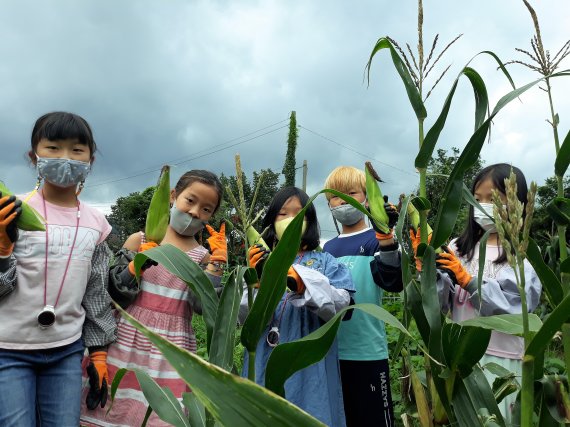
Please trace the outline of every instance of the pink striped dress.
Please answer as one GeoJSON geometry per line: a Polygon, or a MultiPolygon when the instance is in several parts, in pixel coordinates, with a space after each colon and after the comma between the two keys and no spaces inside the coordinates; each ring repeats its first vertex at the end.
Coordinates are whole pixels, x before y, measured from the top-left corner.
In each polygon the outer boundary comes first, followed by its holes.
{"type": "MultiPolygon", "coordinates": [[[[196,352],[196,339],[191,324],[193,312],[188,300],[189,289],[185,283],[169,272],[163,266],[159,265],[150,268],[143,273],[140,292],[134,302],[127,308],[127,312],[151,330],[163,336],[175,344],[191,352],[196,352]]],[[[123,318],[118,317],[117,341],[108,348],[108,370],[111,383],[118,368],[138,368],[145,371],[162,387],[168,387],[179,400],[183,392],[189,391],[188,387],[157,348],[141,333],[123,318]]],[[[102,408],[91,411],[86,408],[85,401],[88,385],[85,387],[82,402],[82,425],[91,426],[140,426],[144,418],[148,405],[133,372],[128,372],[123,378],[117,391],[111,411],[106,415],[110,401],[102,408]]],[[[193,261],[200,263],[208,252],[204,247],[199,246],[186,253],[193,261]]],[[[160,420],[153,411],[147,426],[167,426],[170,425],[160,420]]]]}

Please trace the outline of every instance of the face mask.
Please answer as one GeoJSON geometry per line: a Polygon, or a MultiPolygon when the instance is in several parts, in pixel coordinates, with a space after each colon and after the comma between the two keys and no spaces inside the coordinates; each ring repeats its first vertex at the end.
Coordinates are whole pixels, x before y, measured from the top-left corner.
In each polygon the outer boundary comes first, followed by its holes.
{"type": "MultiPolygon", "coordinates": [[[[291,217],[278,221],[277,220],[274,224],[276,235],[278,240],[282,240],[281,239],[285,230],[293,220],[294,218],[295,217],[291,217]]],[[[302,231],[302,236],[305,232],[307,227],[307,220],[305,219],[303,220],[302,231]]]]}
{"type": "Polygon", "coordinates": [[[206,221],[201,220],[197,218],[193,217],[189,214],[181,211],[177,209],[174,203],[170,211],[170,221],[169,225],[179,234],[185,236],[190,237],[195,235],[205,227],[206,221]]]}
{"type": "Polygon", "coordinates": [[[37,159],[36,167],[39,175],[48,182],[56,186],[65,188],[75,186],[85,180],[90,170],[91,163],[63,158],[43,158],[36,155],[37,159]]]}
{"type": "Polygon", "coordinates": [[[344,204],[330,209],[333,217],[334,218],[343,225],[348,226],[354,225],[364,218],[364,213],[363,213],[351,205],[349,204],[344,204]]]}
{"type": "Polygon", "coordinates": [[[493,216],[493,203],[479,203],[483,209],[491,218],[486,215],[478,209],[474,208],[474,221],[485,231],[489,231],[492,233],[496,233],[496,227],[494,221],[491,219],[493,216]]]}

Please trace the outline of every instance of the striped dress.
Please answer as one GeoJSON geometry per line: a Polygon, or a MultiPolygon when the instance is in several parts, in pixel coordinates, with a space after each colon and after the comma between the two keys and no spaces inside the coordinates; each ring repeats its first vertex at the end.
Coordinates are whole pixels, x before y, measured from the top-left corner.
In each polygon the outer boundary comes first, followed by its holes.
{"type": "MultiPolygon", "coordinates": [[[[196,338],[191,325],[192,309],[188,302],[189,290],[186,284],[159,264],[145,271],[142,277],[141,290],[136,299],[127,309],[128,313],[154,332],[161,335],[178,346],[195,353],[196,349],[196,338]]],[[[109,347],[107,360],[110,382],[119,368],[138,368],[145,371],[162,387],[168,387],[179,400],[183,392],[189,391],[188,387],[157,348],[140,332],[123,318],[119,316],[118,321],[117,341],[109,347]]],[[[123,378],[117,391],[111,411],[106,415],[110,400],[105,407],[91,411],[86,408],[85,399],[88,389],[88,382],[84,390],[82,401],[82,425],[91,426],[140,426],[144,418],[148,405],[134,373],[130,371],[123,378]]],[[[200,263],[208,252],[204,247],[199,246],[186,253],[193,261],[200,263]]],[[[147,426],[167,426],[170,425],[160,420],[153,411],[147,426]]]]}

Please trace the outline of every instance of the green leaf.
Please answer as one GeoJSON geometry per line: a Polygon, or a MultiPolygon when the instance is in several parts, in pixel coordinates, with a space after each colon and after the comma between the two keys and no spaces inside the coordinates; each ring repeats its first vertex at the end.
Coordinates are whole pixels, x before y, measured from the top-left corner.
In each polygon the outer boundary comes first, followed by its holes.
{"type": "MultiPolygon", "coordinates": [[[[560,405],[563,405],[559,387],[563,386],[568,390],[568,382],[565,376],[555,376],[544,376],[535,382],[535,393],[541,402],[541,420],[545,419],[549,420],[555,420],[555,423],[547,424],[545,425],[554,425],[558,427],[561,423],[566,423],[563,425],[567,425],[568,420],[560,414],[560,405]]],[[[544,424],[538,424],[542,427],[544,424]]]]}
{"type": "Polygon", "coordinates": [[[352,309],[360,310],[394,327],[411,337],[406,328],[391,314],[377,305],[365,303],[348,306],[339,311],[335,316],[318,329],[298,340],[281,344],[274,348],[267,363],[265,382],[267,388],[284,397],[284,385],[286,380],[296,372],[321,360],[328,352],[334,340],[342,318],[345,312],[352,309]]]}
{"type": "Polygon", "coordinates": [[[406,309],[411,312],[423,342],[427,345],[429,344],[430,328],[422,304],[422,300],[419,288],[418,283],[413,280],[406,286],[407,299],[405,301],[407,305],[406,309]]]}
{"type": "Polygon", "coordinates": [[[190,387],[196,397],[215,418],[223,425],[235,427],[244,427],[274,425],[296,427],[301,426],[325,426],[302,410],[264,388],[246,379],[238,377],[216,366],[205,361],[198,356],[176,346],[161,336],[151,331],[122,309],[116,305],[117,309],[126,320],[134,326],[156,346],[180,376],[190,387]]]}
{"type": "Polygon", "coordinates": [[[454,94],[458,84],[459,79],[463,74],[468,78],[473,88],[475,99],[475,131],[483,124],[488,108],[488,97],[486,88],[483,80],[479,74],[473,69],[469,67],[465,67],[456,78],[446,99],[441,113],[436,121],[426,135],[415,160],[415,167],[419,169],[426,169],[432,156],[434,150],[438,139],[446,121],[454,94]]]}
{"type": "Polygon", "coordinates": [[[491,330],[475,327],[463,326],[452,322],[444,324],[442,331],[442,345],[446,363],[452,372],[458,372],[462,378],[466,377],[472,372],[473,366],[477,364],[486,351],[491,335],[491,330]]]}
{"type": "Polygon", "coordinates": [[[494,221],[494,218],[487,213],[475,198],[468,187],[464,184],[463,185],[463,197],[466,202],[483,213],[489,218],[494,221]]]}
{"type": "Polygon", "coordinates": [[[182,401],[184,405],[187,410],[188,416],[188,420],[191,427],[204,427],[206,423],[206,420],[204,407],[199,401],[193,393],[189,392],[183,392],[182,395],[182,401]]]}
{"type": "Polygon", "coordinates": [[[453,395],[452,400],[454,410],[459,426],[472,427],[477,425],[484,426],[488,426],[491,424],[482,424],[480,417],[487,417],[494,416],[494,421],[498,426],[505,427],[505,422],[498,407],[491,388],[484,374],[478,366],[474,366],[473,372],[468,376],[457,382],[453,395]]]}
{"type": "MultiPolygon", "coordinates": [[[[458,322],[461,326],[475,326],[511,335],[522,336],[523,334],[523,327],[522,314],[500,314],[502,315],[497,315],[482,317],[478,317],[458,322]]],[[[542,323],[539,317],[533,313],[529,313],[528,318],[530,332],[536,332],[541,328],[542,323]]]]}
{"type": "Polygon", "coordinates": [[[411,199],[411,202],[417,210],[422,211],[431,209],[431,203],[427,198],[423,197],[416,196],[411,199]]]}
{"type": "Polygon", "coordinates": [[[555,223],[559,225],[565,226],[570,225],[570,199],[565,198],[561,197],[556,197],[547,204],[546,209],[548,213],[555,223]]]}
{"type": "Polygon", "coordinates": [[[116,372],[113,378],[111,385],[110,393],[111,403],[107,409],[106,414],[108,414],[111,410],[113,406],[114,402],[114,400],[118,387],[124,376],[128,371],[128,370],[124,368],[119,368],[116,372]]]}
{"type": "Polygon", "coordinates": [[[383,49],[389,49],[394,66],[399,74],[404,85],[409,99],[416,116],[420,120],[428,116],[424,105],[418,90],[406,66],[392,45],[388,38],[382,37],[377,42],[371,54],[368,62],[366,66],[368,81],[370,80],[370,73],[372,61],[377,52],[383,49]]]}
{"type": "Polygon", "coordinates": [[[422,271],[420,279],[421,295],[422,304],[425,315],[430,328],[429,353],[439,361],[442,361],[441,332],[442,325],[441,320],[442,316],[436,284],[436,270],[435,253],[434,248],[426,245],[426,248],[423,254],[422,265],[422,271]]]}
{"type": "Polygon", "coordinates": [[[140,369],[132,369],[136,376],[144,395],[150,406],[160,419],[174,426],[191,427],[183,412],[179,402],[168,388],[161,388],[154,379],[149,376],[146,372],[140,369]]]}
{"type": "MultiPolygon", "coordinates": [[[[485,266],[486,252],[488,237],[491,230],[487,230],[480,239],[479,244],[479,262],[477,280],[477,287],[478,295],[481,295],[481,289],[483,281],[483,274],[485,266]]],[[[479,310],[481,307],[482,301],[480,301],[480,305],[479,310]]]]}
{"type": "Polygon", "coordinates": [[[526,348],[525,354],[531,356],[538,357],[547,348],[555,334],[561,327],[563,323],[567,322],[570,317],[570,293],[561,301],[544,321],[543,325],[533,338],[526,348]]]}
{"type": "Polygon", "coordinates": [[[490,51],[483,51],[478,54],[487,54],[491,56],[495,59],[499,66],[499,69],[503,72],[513,88],[513,89],[517,89],[512,78],[508,72],[506,68],[500,59],[494,52],[490,51]]]}
{"type": "Polygon", "coordinates": [[[149,258],[159,263],[171,273],[186,283],[190,288],[199,298],[202,304],[203,316],[205,322],[207,334],[207,347],[209,352],[216,317],[219,300],[212,284],[199,265],[192,260],[187,254],[171,244],[165,244],[136,254],[134,262],[137,278],[140,278],[140,269],[144,262],[149,258]]]}
{"type": "Polygon", "coordinates": [[[558,152],[555,162],[555,174],[560,177],[563,177],[570,163],[570,130],[566,136],[558,152]]]}
{"type": "Polygon", "coordinates": [[[232,271],[223,289],[220,301],[214,329],[215,333],[212,339],[209,354],[209,361],[214,364],[226,370],[231,370],[233,363],[233,354],[237,320],[240,304],[242,292],[243,275],[247,271],[247,267],[239,266],[232,271]]]}
{"type": "Polygon", "coordinates": [[[550,303],[554,308],[563,299],[564,295],[562,285],[558,277],[543,260],[539,247],[532,238],[529,238],[527,253],[527,258],[537,274],[543,287],[544,292],[550,303]]]}

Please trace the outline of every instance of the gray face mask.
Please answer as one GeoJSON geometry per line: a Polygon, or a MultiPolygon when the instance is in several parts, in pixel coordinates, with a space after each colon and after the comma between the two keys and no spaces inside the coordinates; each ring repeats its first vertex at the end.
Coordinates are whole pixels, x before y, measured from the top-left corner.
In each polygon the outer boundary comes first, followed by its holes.
{"type": "Polygon", "coordinates": [[[63,158],[43,158],[36,155],[37,160],[36,167],[39,176],[48,182],[56,186],[65,188],[75,186],[84,181],[89,173],[91,165],[91,163],[63,158]]]}
{"type": "Polygon", "coordinates": [[[333,217],[334,218],[343,225],[348,226],[354,225],[364,218],[364,213],[363,213],[351,205],[348,204],[344,204],[330,209],[333,217]]]}
{"type": "Polygon", "coordinates": [[[195,235],[202,230],[207,222],[193,217],[189,214],[181,211],[177,209],[174,203],[170,211],[170,225],[177,233],[181,235],[190,237],[195,235]]]}

